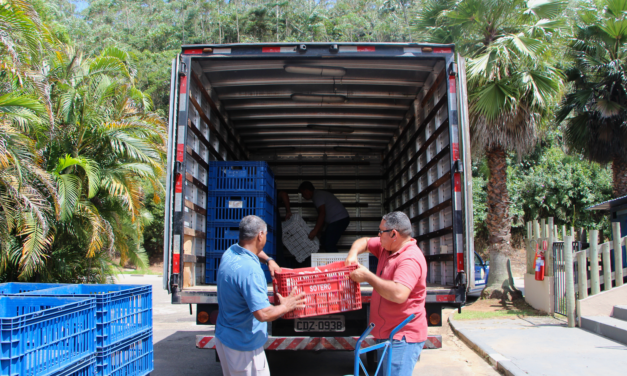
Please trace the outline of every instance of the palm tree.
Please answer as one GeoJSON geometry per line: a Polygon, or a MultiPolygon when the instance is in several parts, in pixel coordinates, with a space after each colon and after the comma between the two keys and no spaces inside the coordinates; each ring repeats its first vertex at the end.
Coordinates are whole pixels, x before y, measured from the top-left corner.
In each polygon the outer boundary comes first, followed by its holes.
{"type": "MultiPolygon", "coordinates": [[[[142,184],[151,184],[158,196],[163,190],[161,182],[165,155],[165,124],[162,118],[153,112],[150,96],[135,88],[132,56],[118,48],[110,47],[94,58],[85,58],[68,46],[52,59],[49,78],[52,83],[53,106],[57,131],[48,139],[43,153],[49,170],[57,183],[60,207],[60,219],[59,228],[67,234],[76,238],[76,244],[87,250],[88,259],[103,252],[119,254],[123,265],[129,260],[139,267],[146,266],[146,257],[140,242],[147,213],[144,208],[142,184]]],[[[56,238],[68,244],[61,236],[56,238]]]]}
{"type": "Polygon", "coordinates": [[[566,73],[572,90],[565,98],[557,114],[558,121],[566,121],[567,126],[566,139],[570,146],[585,155],[589,160],[601,163],[612,162],[613,178],[613,196],[618,197],[627,195],[627,105],[627,27],[627,5],[626,1],[607,0],[597,3],[582,4],[578,10],[574,24],[574,37],[568,47],[569,54],[573,57],[574,64],[566,73]]]}
{"type": "Polygon", "coordinates": [[[488,231],[491,271],[484,295],[500,298],[507,292],[508,280],[506,265],[510,253],[511,221],[509,213],[509,197],[507,185],[507,158],[509,152],[516,152],[519,157],[530,151],[536,142],[539,128],[543,119],[560,93],[561,76],[555,66],[550,45],[561,24],[555,20],[562,12],[565,3],[553,0],[532,3],[522,0],[473,0],[451,1],[428,0],[418,16],[417,25],[421,34],[433,42],[455,42],[460,52],[468,58],[468,79],[472,145],[474,153],[485,152],[490,174],[488,182],[487,197],[488,214],[486,220],[488,231]]]}

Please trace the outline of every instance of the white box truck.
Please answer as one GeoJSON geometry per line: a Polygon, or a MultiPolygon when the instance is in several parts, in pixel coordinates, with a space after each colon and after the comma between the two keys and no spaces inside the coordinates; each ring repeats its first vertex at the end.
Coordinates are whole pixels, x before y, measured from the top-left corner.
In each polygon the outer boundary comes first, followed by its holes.
{"type": "MultiPolygon", "coordinates": [[[[376,236],[382,215],[392,211],[405,211],[413,224],[413,236],[424,253],[429,267],[426,305],[429,325],[441,325],[442,305],[462,306],[474,285],[474,264],[469,136],[464,61],[456,53],[453,45],[405,43],[270,43],[264,44],[186,45],[172,63],[168,148],[163,287],[171,293],[173,304],[195,304],[198,324],[215,324],[218,310],[216,286],[205,284],[207,174],[209,161],[266,161],[273,170],[277,188],[288,192],[293,210],[309,222],[315,222],[316,212],[311,202],[303,202],[296,188],[305,180],[336,195],[351,214],[351,223],[339,242],[339,248],[347,252],[354,239],[365,236],[376,236]]],[[[342,323],[331,330],[302,331],[315,326],[283,319],[271,323],[266,350],[353,350],[356,339],[367,327],[371,288],[362,288],[363,309],[338,315],[329,319],[342,323]]],[[[197,337],[198,348],[213,348],[213,336],[197,337]]],[[[440,336],[430,336],[426,348],[441,347],[440,336]]],[[[272,302],[272,284],[267,292],[272,302]]]]}

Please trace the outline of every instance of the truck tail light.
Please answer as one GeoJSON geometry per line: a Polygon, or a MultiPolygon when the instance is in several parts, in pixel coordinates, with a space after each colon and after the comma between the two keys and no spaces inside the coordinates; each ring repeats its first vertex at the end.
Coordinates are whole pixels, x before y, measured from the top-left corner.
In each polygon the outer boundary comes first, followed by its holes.
{"type": "Polygon", "coordinates": [[[429,316],[429,321],[432,326],[436,326],[441,324],[441,318],[440,314],[436,313],[431,313],[429,316]]]}
{"type": "Polygon", "coordinates": [[[197,314],[197,319],[199,323],[206,324],[209,320],[209,315],[207,312],[203,311],[199,311],[197,314]]]}

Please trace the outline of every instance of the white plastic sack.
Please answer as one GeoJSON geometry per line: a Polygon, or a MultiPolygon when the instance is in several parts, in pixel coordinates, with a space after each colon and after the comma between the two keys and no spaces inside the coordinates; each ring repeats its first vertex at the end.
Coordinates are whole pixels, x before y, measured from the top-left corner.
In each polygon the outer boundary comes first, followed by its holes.
{"type": "Polygon", "coordinates": [[[300,263],[302,262],[313,253],[317,253],[319,249],[319,241],[316,237],[314,240],[309,240],[308,236],[312,229],[309,228],[301,216],[297,215],[292,215],[290,219],[282,223],[282,237],[284,246],[289,250],[291,254],[295,256],[296,260],[300,263]]]}

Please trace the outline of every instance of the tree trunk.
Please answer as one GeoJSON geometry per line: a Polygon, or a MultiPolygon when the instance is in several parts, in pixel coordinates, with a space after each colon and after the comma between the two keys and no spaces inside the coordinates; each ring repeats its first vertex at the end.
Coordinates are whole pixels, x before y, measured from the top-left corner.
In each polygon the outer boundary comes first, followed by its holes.
{"type": "Polygon", "coordinates": [[[618,157],[614,157],[612,165],[613,177],[613,192],[614,198],[622,197],[627,195],[627,162],[622,158],[618,157]]]}
{"type": "Polygon", "coordinates": [[[488,230],[488,243],[490,259],[490,271],[487,284],[482,295],[484,297],[507,300],[507,294],[513,292],[509,282],[509,278],[507,270],[507,262],[512,252],[510,244],[511,232],[511,219],[509,215],[509,196],[507,188],[507,163],[505,150],[500,147],[491,147],[486,152],[490,174],[487,187],[487,213],[486,223],[488,230]]]}

